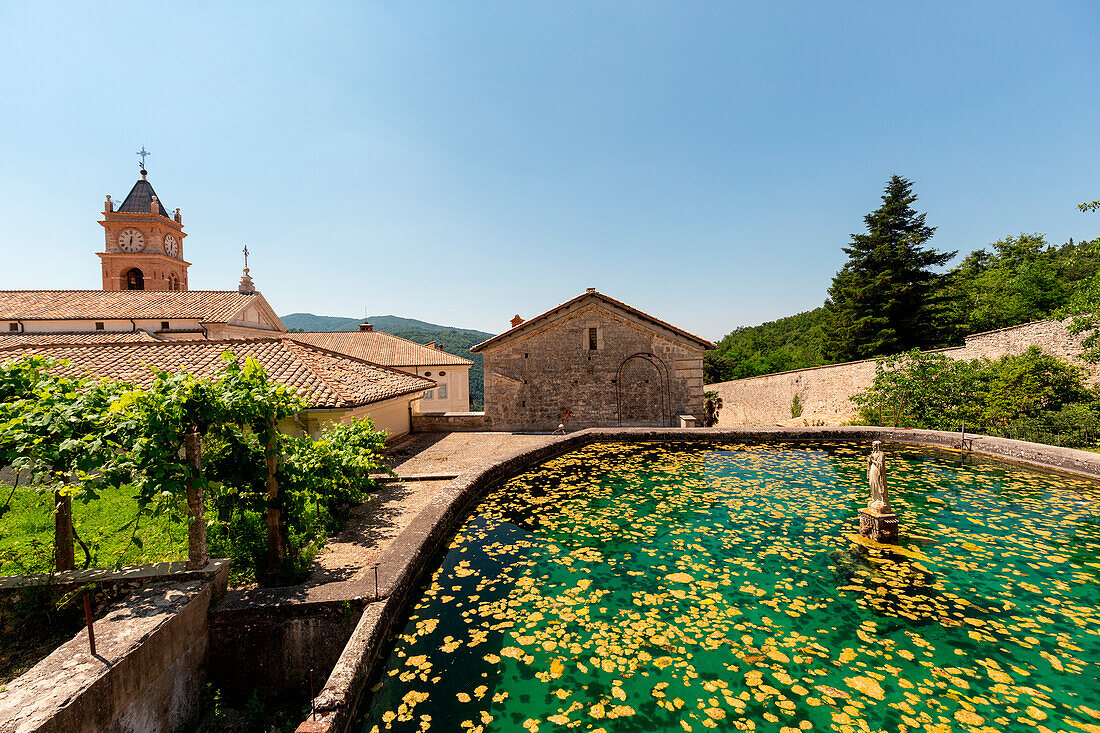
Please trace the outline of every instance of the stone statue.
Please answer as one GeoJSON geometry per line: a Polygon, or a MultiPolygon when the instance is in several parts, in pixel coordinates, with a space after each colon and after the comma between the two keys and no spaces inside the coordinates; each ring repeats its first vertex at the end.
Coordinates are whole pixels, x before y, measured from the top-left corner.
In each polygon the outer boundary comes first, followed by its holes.
{"type": "Polygon", "coordinates": [[[885,471],[885,455],[882,449],[882,442],[875,440],[872,445],[872,451],[867,460],[868,479],[871,491],[871,499],[868,504],[868,508],[873,512],[884,514],[892,513],[889,505],[885,471]]]}

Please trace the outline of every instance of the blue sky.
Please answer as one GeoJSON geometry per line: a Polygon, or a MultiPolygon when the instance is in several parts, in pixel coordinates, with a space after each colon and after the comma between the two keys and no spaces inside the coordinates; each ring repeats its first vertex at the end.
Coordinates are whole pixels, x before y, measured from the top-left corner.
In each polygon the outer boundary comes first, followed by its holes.
{"type": "Polygon", "coordinates": [[[1053,243],[1100,234],[1100,214],[1080,214],[1074,204],[1100,197],[1100,9],[1095,2],[749,3],[592,2],[366,3],[19,3],[0,0],[0,152],[0,288],[99,288],[100,212],[105,193],[123,198],[137,177],[136,149],[147,146],[149,178],[166,205],[183,210],[192,288],[234,288],[247,243],[257,285],[279,313],[302,311],[333,315],[392,314],[498,332],[513,314],[534,315],[591,286],[707,337],[818,306],[849,242],[894,172],[912,179],[939,249],[969,251],[1019,231],[1045,233],[1053,243]]]}

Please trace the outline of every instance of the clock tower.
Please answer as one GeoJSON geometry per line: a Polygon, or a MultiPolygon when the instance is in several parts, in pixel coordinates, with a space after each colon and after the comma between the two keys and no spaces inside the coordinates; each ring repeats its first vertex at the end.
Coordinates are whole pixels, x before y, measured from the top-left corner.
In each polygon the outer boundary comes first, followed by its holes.
{"type": "Polygon", "coordinates": [[[183,231],[182,218],[178,207],[171,216],[160,201],[147,178],[147,172],[142,165],[141,175],[122,204],[116,208],[109,195],[106,199],[101,224],[105,230],[105,251],[97,253],[102,261],[103,290],[187,290],[187,271],[190,264],[183,259],[183,239],[187,236],[183,231]]]}

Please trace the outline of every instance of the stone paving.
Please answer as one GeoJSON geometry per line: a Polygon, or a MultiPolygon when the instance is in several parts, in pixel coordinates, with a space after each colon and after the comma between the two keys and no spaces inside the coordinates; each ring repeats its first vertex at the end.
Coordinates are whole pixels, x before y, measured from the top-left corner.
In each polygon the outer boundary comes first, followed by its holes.
{"type": "Polygon", "coordinates": [[[428,433],[411,435],[389,447],[384,460],[400,476],[411,480],[385,483],[377,495],[379,500],[361,506],[354,510],[343,530],[330,541],[314,561],[312,573],[305,584],[311,586],[349,582],[371,586],[371,566],[390,543],[440,490],[465,471],[515,451],[545,444],[550,436],[487,432],[483,433],[428,433]]]}

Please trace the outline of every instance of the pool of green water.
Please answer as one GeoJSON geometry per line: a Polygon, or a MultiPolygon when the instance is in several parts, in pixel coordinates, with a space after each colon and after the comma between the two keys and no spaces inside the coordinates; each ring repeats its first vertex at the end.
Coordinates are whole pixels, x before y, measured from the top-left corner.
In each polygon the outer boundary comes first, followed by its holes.
{"type": "Polygon", "coordinates": [[[364,731],[700,731],[704,729],[774,731],[1100,731],[1100,489],[1092,482],[899,446],[887,449],[892,508],[900,515],[901,541],[896,549],[859,539],[857,513],[868,497],[865,461],[869,446],[704,446],[657,444],[600,444],[567,454],[507,482],[485,498],[454,539],[399,636],[365,711],[364,731]]]}

